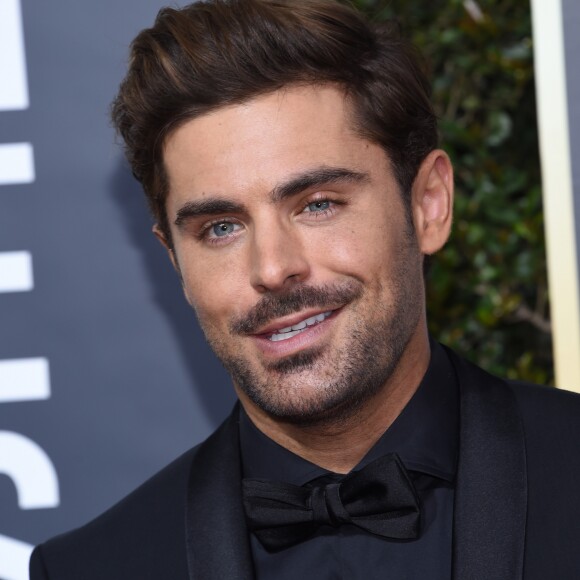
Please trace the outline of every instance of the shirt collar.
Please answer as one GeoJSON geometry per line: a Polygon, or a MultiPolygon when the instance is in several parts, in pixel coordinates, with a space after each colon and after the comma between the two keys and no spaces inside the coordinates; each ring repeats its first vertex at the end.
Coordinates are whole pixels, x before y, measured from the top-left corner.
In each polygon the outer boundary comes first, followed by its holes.
{"type": "MultiPolygon", "coordinates": [[[[431,340],[431,357],[428,369],[416,392],[398,417],[353,470],[358,470],[375,460],[391,452],[396,452],[409,470],[423,473],[449,481],[454,479],[456,468],[458,445],[458,393],[457,382],[453,368],[443,347],[431,340]]],[[[329,472],[324,469],[298,456],[276,443],[256,428],[242,408],[240,414],[240,442],[244,477],[275,480],[300,485],[329,472]]]]}

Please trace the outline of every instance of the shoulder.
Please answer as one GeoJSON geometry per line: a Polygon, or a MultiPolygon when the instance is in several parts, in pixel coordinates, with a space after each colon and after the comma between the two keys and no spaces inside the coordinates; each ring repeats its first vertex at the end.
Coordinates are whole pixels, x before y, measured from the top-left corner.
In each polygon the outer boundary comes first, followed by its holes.
{"type": "Polygon", "coordinates": [[[446,348],[457,374],[460,386],[461,399],[469,398],[472,410],[486,406],[486,412],[495,415],[498,432],[490,432],[487,436],[501,439],[502,426],[515,421],[521,424],[524,437],[528,467],[533,473],[542,471],[550,465],[559,466],[560,471],[564,465],[571,466],[570,472],[580,475],[580,434],[580,395],[566,390],[524,382],[501,379],[490,374],[446,348]]]}
{"type": "Polygon", "coordinates": [[[31,561],[31,579],[54,578],[61,580],[104,578],[110,579],[171,577],[176,578],[187,577],[184,532],[184,518],[188,478],[191,464],[200,446],[185,453],[103,514],[82,527],[54,538],[36,548],[31,561]]]}
{"type": "Polygon", "coordinates": [[[466,393],[466,387],[469,386],[469,392],[475,392],[485,401],[489,400],[499,404],[503,400],[506,394],[512,400],[525,427],[533,427],[537,431],[554,428],[562,432],[576,433],[580,431],[580,394],[557,388],[501,378],[493,375],[463,358],[449,348],[444,347],[457,373],[463,397],[466,393]],[[499,399],[494,396],[503,393],[499,399]]]}
{"type": "MultiPolygon", "coordinates": [[[[223,477],[238,449],[237,432],[238,406],[208,439],[185,453],[99,517],[82,527],[47,541],[36,548],[30,562],[31,580],[57,579],[62,580],[126,580],[134,579],[147,580],[188,578],[186,532],[186,518],[190,481],[203,482],[198,487],[198,501],[213,514],[212,502],[220,502],[222,497],[213,493],[216,478],[223,477]]],[[[232,473],[239,473],[239,467],[231,467],[232,473]]]]}
{"type": "Polygon", "coordinates": [[[491,438],[499,445],[505,439],[505,425],[520,425],[525,453],[530,499],[537,503],[537,499],[549,496],[562,499],[579,498],[573,501],[578,504],[576,513],[580,513],[580,497],[577,493],[577,482],[580,478],[580,395],[566,390],[523,382],[497,378],[448,350],[459,377],[462,398],[470,396],[471,408],[486,406],[485,412],[495,416],[494,429],[487,431],[484,437],[491,438]]]}
{"type": "Polygon", "coordinates": [[[575,427],[580,415],[580,394],[558,388],[517,381],[505,380],[506,383],[513,393],[524,418],[530,420],[548,420],[553,417],[557,416],[562,427],[566,428],[575,427]]]}
{"type": "Polygon", "coordinates": [[[556,388],[515,381],[505,381],[516,399],[525,434],[528,459],[533,462],[534,457],[541,457],[542,465],[547,468],[549,464],[567,465],[580,476],[580,394],[556,388]]]}
{"type": "Polygon", "coordinates": [[[527,479],[527,486],[526,567],[528,571],[535,571],[536,577],[576,577],[578,570],[577,548],[578,540],[578,520],[580,516],[580,495],[577,490],[580,477],[580,395],[556,388],[517,382],[505,382],[516,398],[524,433],[527,479]],[[569,572],[559,574],[559,567],[569,572]]]}

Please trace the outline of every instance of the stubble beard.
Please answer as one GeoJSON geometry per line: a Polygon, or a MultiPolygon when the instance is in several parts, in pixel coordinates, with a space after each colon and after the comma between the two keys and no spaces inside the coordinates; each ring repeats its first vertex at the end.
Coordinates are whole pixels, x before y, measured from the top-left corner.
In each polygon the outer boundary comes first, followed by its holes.
{"type": "MultiPolygon", "coordinates": [[[[418,251],[415,240],[409,236],[402,241],[391,283],[391,304],[375,304],[373,311],[365,301],[366,291],[361,281],[352,279],[332,286],[297,288],[284,296],[264,298],[250,314],[232,324],[233,334],[249,331],[261,322],[314,306],[324,307],[342,297],[347,301],[345,310],[349,310],[352,326],[349,333],[350,339],[340,347],[330,348],[326,346],[307,349],[269,364],[236,355],[223,339],[205,331],[208,342],[232,378],[235,385],[258,407],[277,421],[304,426],[321,426],[346,422],[354,416],[387,385],[417,328],[423,309],[423,286],[421,268],[417,266],[418,251]]],[[[385,295],[379,286],[376,296],[385,295]]]]}

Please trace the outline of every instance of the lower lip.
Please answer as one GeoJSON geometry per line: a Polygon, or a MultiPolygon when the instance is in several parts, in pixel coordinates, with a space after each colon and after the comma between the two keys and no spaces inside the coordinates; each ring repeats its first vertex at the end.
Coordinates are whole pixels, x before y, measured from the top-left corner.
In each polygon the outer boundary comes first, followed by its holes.
{"type": "Polygon", "coordinates": [[[295,353],[303,349],[311,347],[321,340],[324,335],[329,331],[341,309],[337,309],[329,316],[322,321],[308,327],[298,334],[289,339],[278,341],[272,341],[264,335],[255,335],[252,337],[261,351],[267,356],[277,358],[287,356],[295,353]]]}

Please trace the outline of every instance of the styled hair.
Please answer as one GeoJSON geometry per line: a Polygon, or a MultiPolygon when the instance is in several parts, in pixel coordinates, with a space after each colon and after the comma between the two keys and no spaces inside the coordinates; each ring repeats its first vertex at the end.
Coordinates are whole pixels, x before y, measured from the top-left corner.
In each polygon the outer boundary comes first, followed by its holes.
{"type": "Polygon", "coordinates": [[[340,86],[351,103],[354,127],[359,135],[382,146],[391,162],[396,178],[407,204],[413,181],[425,156],[438,145],[437,123],[430,99],[430,87],[414,47],[399,35],[398,28],[391,23],[372,24],[351,7],[331,0],[202,0],[180,9],[164,8],[159,12],[153,27],[142,31],[132,42],[128,72],[112,105],[112,119],[126,146],[126,154],[135,176],[141,183],[161,231],[171,240],[165,205],[168,183],[163,161],[163,148],[168,136],[184,122],[224,106],[238,104],[289,85],[334,83],[340,86]]]}

